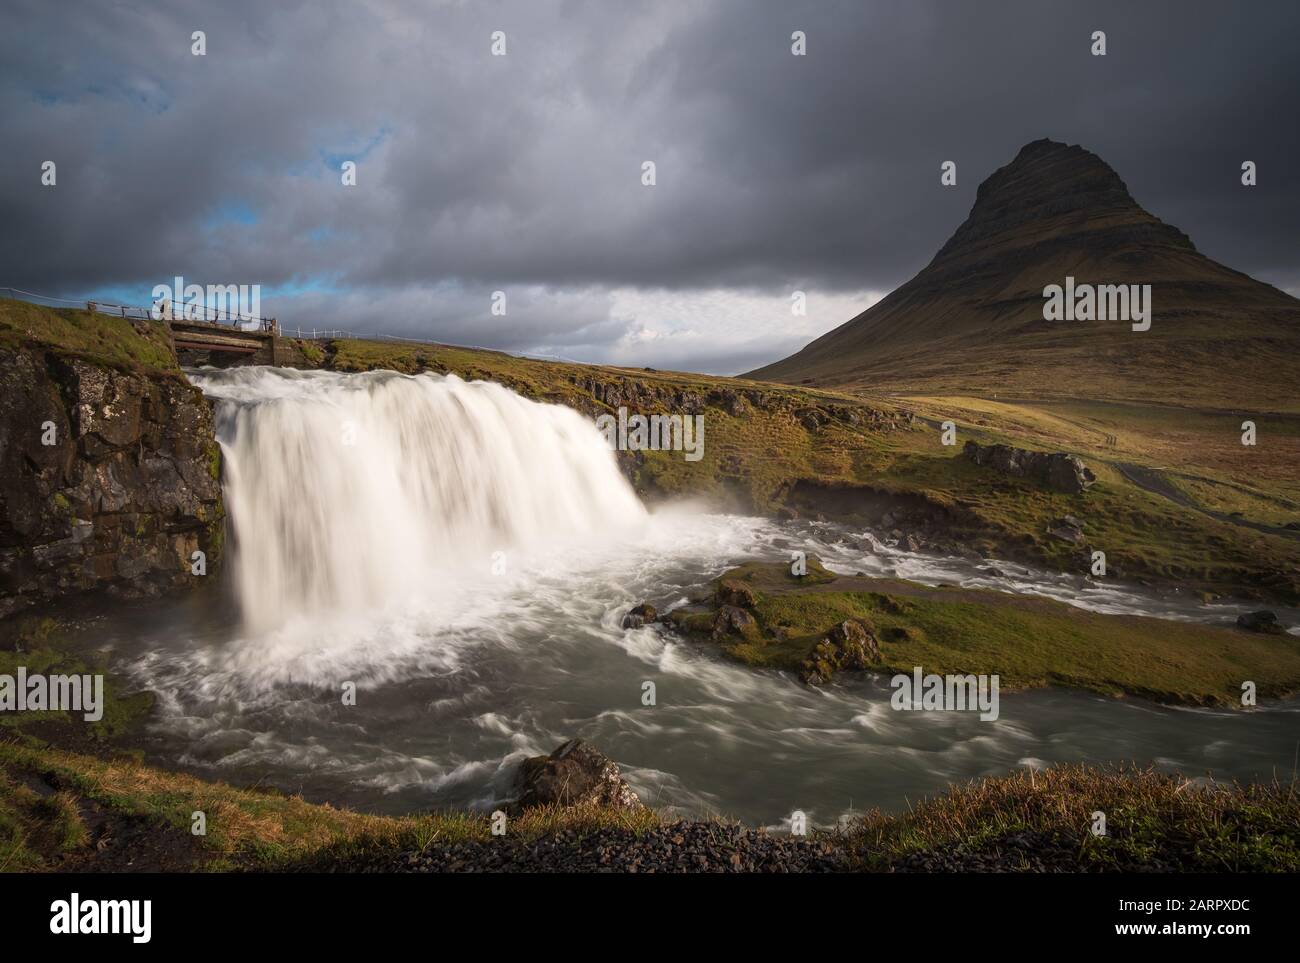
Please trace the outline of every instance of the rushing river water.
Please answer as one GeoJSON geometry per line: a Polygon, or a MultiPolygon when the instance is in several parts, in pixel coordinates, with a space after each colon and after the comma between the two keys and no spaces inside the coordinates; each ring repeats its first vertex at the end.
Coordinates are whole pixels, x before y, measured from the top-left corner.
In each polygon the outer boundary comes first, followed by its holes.
{"type": "Polygon", "coordinates": [[[341,375],[246,368],[191,376],[217,403],[234,548],[226,605],[185,602],[121,616],[95,628],[116,669],[159,696],[159,715],[146,748],[156,760],[237,781],[260,780],[319,799],[383,812],[490,806],[508,797],[516,763],[579,735],[616,759],[645,802],[691,813],[718,813],[773,827],[798,808],[822,825],[870,805],[893,809],[964,779],[1065,761],[1132,761],[1223,778],[1290,777],[1300,742],[1300,703],[1293,700],[1242,712],[1177,709],[1062,690],[1003,694],[998,721],[981,722],[974,713],[894,713],[884,678],[852,677],[816,690],[783,673],[751,670],[653,627],[621,629],[625,610],[646,598],[663,611],[690,598],[725,568],[747,558],[788,559],[791,545],[819,555],[833,569],[1046,595],[1099,611],[1229,623],[1243,606],[1216,606],[1026,569],[907,553],[835,526],[712,514],[683,505],[645,512],[592,426],[568,409],[531,403],[500,387],[427,376],[341,375]],[[657,705],[641,705],[645,681],[655,682],[657,705]],[[356,706],[342,704],[347,683],[357,687],[356,706]]]}

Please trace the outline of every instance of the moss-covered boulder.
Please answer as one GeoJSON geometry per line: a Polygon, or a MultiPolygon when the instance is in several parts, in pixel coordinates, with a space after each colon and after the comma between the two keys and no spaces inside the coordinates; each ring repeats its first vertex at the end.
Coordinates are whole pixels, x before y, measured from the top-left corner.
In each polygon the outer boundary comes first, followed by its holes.
{"type": "Polygon", "coordinates": [[[832,627],[825,637],[816,644],[809,656],[800,667],[800,679],[806,683],[815,685],[830,681],[840,670],[866,670],[872,665],[880,662],[879,644],[870,621],[857,619],[847,619],[832,627]]]}

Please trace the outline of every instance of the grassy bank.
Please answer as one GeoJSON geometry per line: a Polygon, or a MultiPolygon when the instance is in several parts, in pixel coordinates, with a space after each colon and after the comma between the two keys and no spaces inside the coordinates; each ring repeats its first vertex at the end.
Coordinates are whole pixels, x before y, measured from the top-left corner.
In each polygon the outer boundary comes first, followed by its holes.
{"type": "Polygon", "coordinates": [[[164,322],[125,318],[79,308],[50,308],[8,298],[0,298],[0,347],[11,348],[36,347],[61,357],[81,359],[121,370],[139,370],[179,372],[169,333],[164,322]]]}
{"type": "Polygon", "coordinates": [[[853,853],[853,865],[860,870],[979,871],[1044,871],[1295,872],[1300,866],[1300,796],[1293,781],[1246,785],[1191,782],[1181,777],[1145,770],[1061,766],[1037,772],[1025,770],[1003,778],[979,780],[919,803],[903,815],[869,813],[848,828],[845,843],[853,853]],[[1094,834],[1098,813],[1105,815],[1104,835],[1094,834]]]}
{"type": "MultiPolygon", "coordinates": [[[[211,871],[353,870],[395,865],[403,854],[494,840],[486,816],[454,813],[393,817],[366,815],[268,791],[244,789],[151,768],[129,758],[105,759],[9,741],[0,741],[0,871],[116,870],[211,871]],[[192,835],[195,811],[207,815],[207,835],[192,835]],[[132,842],[130,854],[119,844],[124,838],[132,842]]],[[[1180,778],[1155,773],[1070,766],[979,781],[923,801],[898,816],[870,811],[837,832],[816,834],[822,843],[843,850],[848,867],[864,871],[923,870],[1052,870],[1295,871],[1300,867],[1300,803],[1292,785],[1193,785],[1180,778]],[[1090,831],[1097,811],[1105,813],[1107,834],[1095,837],[1090,831]]],[[[511,821],[507,843],[561,837],[570,843],[608,836],[614,845],[664,825],[651,811],[634,816],[602,809],[533,810],[511,821]]]]}
{"type": "Polygon", "coordinates": [[[1133,695],[1168,703],[1241,706],[1242,682],[1253,681],[1261,697],[1277,697],[1300,691],[1300,639],[1289,635],[1263,635],[1242,630],[1132,616],[1102,615],[1043,598],[947,587],[933,588],[905,581],[833,575],[811,558],[808,577],[795,578],[786,566],[754,563],[733,569],[717,579],[720,594],[735,598],[735,584],[750,587],[754,625],[748,633],[713,631],[717,601],[678,610],[672,618],[683,630],[717,643],[728,656],[750,665],[800,672],[832,627],[846,620],[859,620],[877,639],[880,658],[873,671],[910,674],[915,666],[936,674],[998,674],[1004,689],[1065,685],[1111,695],[1133,695]]]}
{"type": "MultiPolygon", "coordinates": [[[[70,752],[19,739],[0,742],[0,869],[76,869],[95,862],[95,834],[87,824],[94,823],[111,838],[135,833],[148,836],[154,851],[143,853],[140,865],[115,868],[217,871],[239,869],[281,870],[357,868],[405,851],[469,840],[485,841],[493,838],[488,814],[436,813],[396,817],[371,815],[310,802],[271,790],[241,788],[153,768],[129,756],[100,757],[70,752]],[[195,813],[205,814],[206,834],[194,836],[195,813]]],[[[634,814],[592,807],[565,810],[537,809],[511,820],[511,832],[525,837],[545,835],[562,829],[585,831],[610,826],[635,829],[658,825],[653,813],[634,814]]]]}
{"type": "MultiPolygon", "coordinates": [[[[946,526],[952,539],[984,555],[1017,560],[1087,575],[1092,549],[1105,552],[1109,577],[1119,580],[1170,584],[1207,595],[1273,599],[1292,605],[1300,601],[1300,542],[1293,533],[1272,533],[1206,514],[1195,505],[1184,505],[1138,486],[1115,468],[1100,461],[1087,460],[1099,480],[1084,494],[1068,495],[976,465],[959,454],[945,455],[915,449],[878,452],[871,467],[863,467],[864,487],[879,494],[919,497],[947,516],[946,526]],[[1076,545],[1050,534],[1056,520],[1067,516],[1079,519],[1086,540],[1076,545]]],[[[985,431],[964,435],[987,445],[1004,441],[1001,435],[985,431]]],[[[1216,485],[1215,492],[1232,491],[1216,485]]]]}

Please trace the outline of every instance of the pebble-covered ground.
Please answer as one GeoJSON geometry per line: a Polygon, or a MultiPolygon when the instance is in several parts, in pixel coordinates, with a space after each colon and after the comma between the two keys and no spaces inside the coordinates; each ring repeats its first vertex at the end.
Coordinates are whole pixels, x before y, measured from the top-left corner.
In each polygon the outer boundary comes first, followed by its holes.
{"type": "MultiPolygon", "coordinates": [[[[567,830],[531,839],[503,837],[487,841],[466,841],[381,857],[364,864],[351,862],[309,866],[313,871],[389,873],[602,872],[641,873],[828,873],[864,870],[864,859],[856,858],[844,837],[825,835],[800,838],[715,822],[678,822],[640,834],[625,829],[567,830]]],[[[1115,853],[1105,866],[1080,859],[1081,839],[1070,835],[1017,830],[971,845],[950,845],[900,856],[888,861],[868,861],[876,872],[925,873],[1047,873],[1112,871],[1135,872],[1176,872],[1193,867],[1192,854],[1173,846],[1170,852],[1140,857],[1115,853]]]]}
{"type": "Polygon", "coordinates": [[[422,872],[618,872],[643,873],[726,872],[832,872],[847,868],[844,852],[825,841],[779,836],[739,826],[702,822],[671,824],[638,836],[628,830],[612,829],[581,833],[566,831],[535,840],[512,840],[506,836],[487,842],[465,842],[419,852],[402,853],[392,864],[373,867],[373,871],[422,872]]]}

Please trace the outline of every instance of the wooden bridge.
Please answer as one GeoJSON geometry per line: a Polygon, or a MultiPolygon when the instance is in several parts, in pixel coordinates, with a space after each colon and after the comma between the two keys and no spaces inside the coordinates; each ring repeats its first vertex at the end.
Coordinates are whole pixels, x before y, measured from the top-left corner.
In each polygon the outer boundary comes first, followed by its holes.
{"type": "Polygon", "coordinates": [[[185,364],[198,364],[207,363],[222,367],[232,364],[254,364],[277,365],[285,361],[279,326],[271,320],[254,329],[246,330],[234,325],[190,319],[169,319],[167,323],[170,330],[177,356],[185,364]]]}
{"type": "Polygon", "coordinates": [[[196,306],[177,301],[160,301],[149,307],[56,297],[0,285],[0,299],[11,298],[53,308],[84,307],[88,311],[135,319],[165,323],[178,358],[185,365],[209,364],[219,367],[244,364],[284,366],[299,364],[306,360],[297,342],[362,337],[379,340],[433,345],[434,341],[336,329],[297,329],[287,338],[277,319],[225,314],[204,305],[197,306],[206,318],[185,317],[196,306]],[[180,316],[171,316],[172,307],[180,308],[180,316]],[[206,320],[208,312],[215,312],[216,320],[206,320]],[[257,326],[241,327],[255,321],[257,326]]]}

